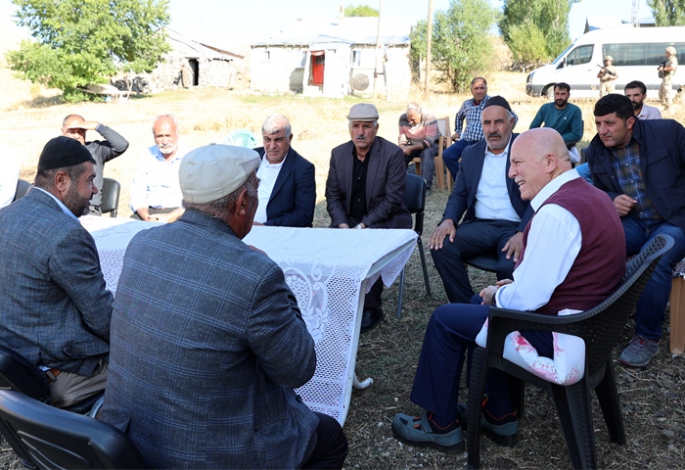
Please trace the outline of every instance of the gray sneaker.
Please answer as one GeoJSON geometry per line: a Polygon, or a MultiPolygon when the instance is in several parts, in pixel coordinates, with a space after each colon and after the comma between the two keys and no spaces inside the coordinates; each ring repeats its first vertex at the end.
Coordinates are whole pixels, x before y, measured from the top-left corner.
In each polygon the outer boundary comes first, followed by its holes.
{"type": "Polygon", "coordinates": [[[628,345],[623,351],[619,359],[622,364],[633,367],[642,367],[647,365],[654,356],[658,353],[659,345],[659,341],[649,340],[640,336],[635,334],[628,345]]]}
{"type": "Polygon", "coordinates": [[[462,433],[462,428],[459,426],[444,434],[434,433],[430,424],[427,413],[423,413],[420,417],[415,417],[402,413],[398,413],[394,418],[392,424],[392,429],[394,437],[403,442],[414,446],[423,447],[431,447],[449,453],[459,453],[463,451],[465,444],[462,433]]]}

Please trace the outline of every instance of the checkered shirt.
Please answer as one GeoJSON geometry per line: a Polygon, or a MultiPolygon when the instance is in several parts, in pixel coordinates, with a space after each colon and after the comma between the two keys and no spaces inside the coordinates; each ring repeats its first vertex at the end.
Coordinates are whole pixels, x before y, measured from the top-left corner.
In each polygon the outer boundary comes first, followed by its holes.
{"type": "MultiPolygon", "coordinates": [[[[455,132],[460,134],[460,140],[473,141],[478,141],[484,138],[482,128],[481,115],[486,101],[491,97],[487,94],[484,99],[477,105],[474,104],[474,99],[470,99],[463,102],[462,106],[456,115],[455,120],[455,132]],[[466,121],[466,127],[462,133],[464,118],[466,121]]],[[[517,115],[512,112],[514,119],[514,128],[518,120],[517,115]]]]}
{"type": "Polygon", "coordinates": [[[660,220],[662,217],[658,212],[652,200],[648,195],[644,178],[639,164],[640,160],[639,145],[635,140],[631,140],[629,145],[621,149],[617,148],[611,149],[613,157],[612,164],[618,179],[618,183],[623,193],[638,201],[634,209],[640,219],[649,220],[660,220]]]}

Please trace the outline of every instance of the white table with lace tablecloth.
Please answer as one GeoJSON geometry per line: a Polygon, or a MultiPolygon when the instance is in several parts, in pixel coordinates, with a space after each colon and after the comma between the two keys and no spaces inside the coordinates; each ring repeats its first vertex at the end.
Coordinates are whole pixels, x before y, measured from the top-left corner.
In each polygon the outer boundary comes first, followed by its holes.
{"type": "MultiPolygon", "coordinates": [[[[380,276],[386,286],[390,286],[398,276],[411,255],[416,244],[416,232],[406,229],[359,230],[313,229],[256,226],[243,241],[262,250],[282,268],[288,285],[295,295],[303,317],[316,344],[317,366],[314,377],[297,391],[312,410],[328,414],[344,424],[349,408],[353,385],[363,388],[371,383],[371,378],[359,383],[356,379],[354,369],[360,331],[364,294],[380,276]]],[[[125,219],[112,219],[92,217],[81,217],[82,222],[95,239],[108,289],[115,293],[126,247],[135,234],[156,224],[125,219]]]]}

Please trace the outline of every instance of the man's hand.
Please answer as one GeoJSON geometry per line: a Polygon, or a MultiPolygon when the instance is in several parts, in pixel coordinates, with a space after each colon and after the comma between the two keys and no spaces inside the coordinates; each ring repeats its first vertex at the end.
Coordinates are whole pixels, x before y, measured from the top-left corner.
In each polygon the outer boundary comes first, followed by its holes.
{"type": "Polygon", "coordinates": [[[501,252],[507,252],[506,258],[510,260],[513,253],[513,261],[517,262],[523,247],[523,232],[516,232],[507,242],[503,248],[501,252]]]}
{"type": "Polygon", "coordinates": [[[247,245],[250,250],[258,252],[263,254],[268,257],[268,255],[262,250],[256,247],[251,245],[247,245]]]}
{"type": "Polygon", "coordinates": [[[349,229],[350,228],[348,224],[346,223],[341,223],[343,224],[339,224],[338,227],[339,228],[345,229],[349,229]]]}
{"type": "Polygon", "coordinates": [[[407,144],[404,144],[399,147],[402,149],[404,155],[407,156],[411,154],[412,150],[411,146],[407,144]]]}
{"type": "Polygon", "coordinates": [[[176,221],[184,212],[184,208],[178,208],[173,211],[169,213],[163,214],[156,214],[149,216],[148,220],[152,221],[168,223],[176,221]]]}
{"type": "Polygon", "coordinates": [[[460,134],[458,133],[454,133],[453,135],[452,133],[451,140],[454,141],[459,140],[460,136],[460,134]]]}
{"type": "Polygon", "coordinates": [[[262,226],[265,224],[255,221],[253,221],[252,224],[253,228],[255,226],[262,226]]]}
{"type": "Polygon", "coordinates": [[[627,195],[622,194],[617,196],[613,201],[615,207],[620,217],[626,216],[630,211],[638,202],[627,195]]]}
{"type": "Polygon", "coordinates": [[[497,291],[500,288],[496,286],[489,286],[480,291],[479,295],[482,299],[482,305],[494,305],[494,296],[497,291]]]}
{"type": "Polygon", "coordinates": [[[442,249],[445,237],[449,236],[450,243],[453,243],[456,233],[456,228],[453,221],[450,219],[445,219],[436,229],[431,236],[429,242],[429,250],[435,250],[442,249]]]}
{"type": "Polygon", "coordinates": [[[97,126],[101,123],[94,121],[84,121],[82,122],[74,123],[69,127],[72,128],[90,130],[96,130],[97,126]]]}

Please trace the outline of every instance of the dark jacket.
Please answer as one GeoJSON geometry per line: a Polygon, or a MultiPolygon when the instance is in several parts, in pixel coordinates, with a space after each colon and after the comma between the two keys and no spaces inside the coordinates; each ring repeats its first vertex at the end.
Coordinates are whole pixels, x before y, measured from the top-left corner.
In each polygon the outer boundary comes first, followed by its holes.
{"type": "MultiPolygon", "coordinates": [[[[685,128],[679,123],[673,120],[640,120],[636,117],[632,137],[640,145],[640,167],[644,176],[647,192],[660,215],[670,223],[678,227],[685,232],[685,128]]],[[[612,153],[596,135],[586,150],[586,154],[594,185],[598,188],[608,193],[612,200],[622,193],[612,165],[612,153]]]]}
{"type": "MultiPolygon", "coordinates": [[[[312,227],[316,200],[316,189],[314,165],[301,156],[291,146],[277,178],[266,209],[267,219],[265,225],[271,226],[312,227]]],[[[254,149],[259,153],[260,158],[264,158],[265,151],[263,147],[254,149]]]]}
{"type": "MultiPolygon", "coordinates": [[[[402,202],[406,181],[406,167],[402,150],[396,145],[380,137],[376,136],[372,146],[366,182],[366,197],[367,215],[363,217],[361,222],[368,227],[377,228],[412,228],[412,219],[410,213],[402,202]]],[[[347,223],[351,205],[354,142],[350,141],[333,149],[326,186],[327,209],[331,219],[331,227],[336,227],[340,224],[347,223]]]]}
{"type": "Polygon", "coordinates": [[[0,297],[3,307],[0,324],[0,343],[22,355],[32,363],[91,377],[99,360],[108,354],[112,305],[112,295],[106,288],[95,243],[92,237],[78,221],[63,212],[51,196],[34,187],[25,197],[0,210],[0,297]]]}
{"type": "MultiPolygon", "coordinates": [[[[487,142],[482,140],[477,143],[465,149],[462,158],[461,168],[458,174],[456,182],[448,201],[441,222],[447,219],[453,220],[456,227],[466,211],[464,222],[469,222],[475,219],[475,211],[476,195],[483,167],[487,142]]],[[[530,206],[530,201],[521,200],[520,191],[513,179],[506,176],[506,183],[511,203],[514,209],[522,220],[517,230],[523,233],[534,212],[530,206]]],[[[519,134],[513,134],[509,146],[509,153],[511,150],[511,144],[519,134]]],[[[508,159],[506,165],[507,175],[510,167],[510,160],[508,159]]]]}

